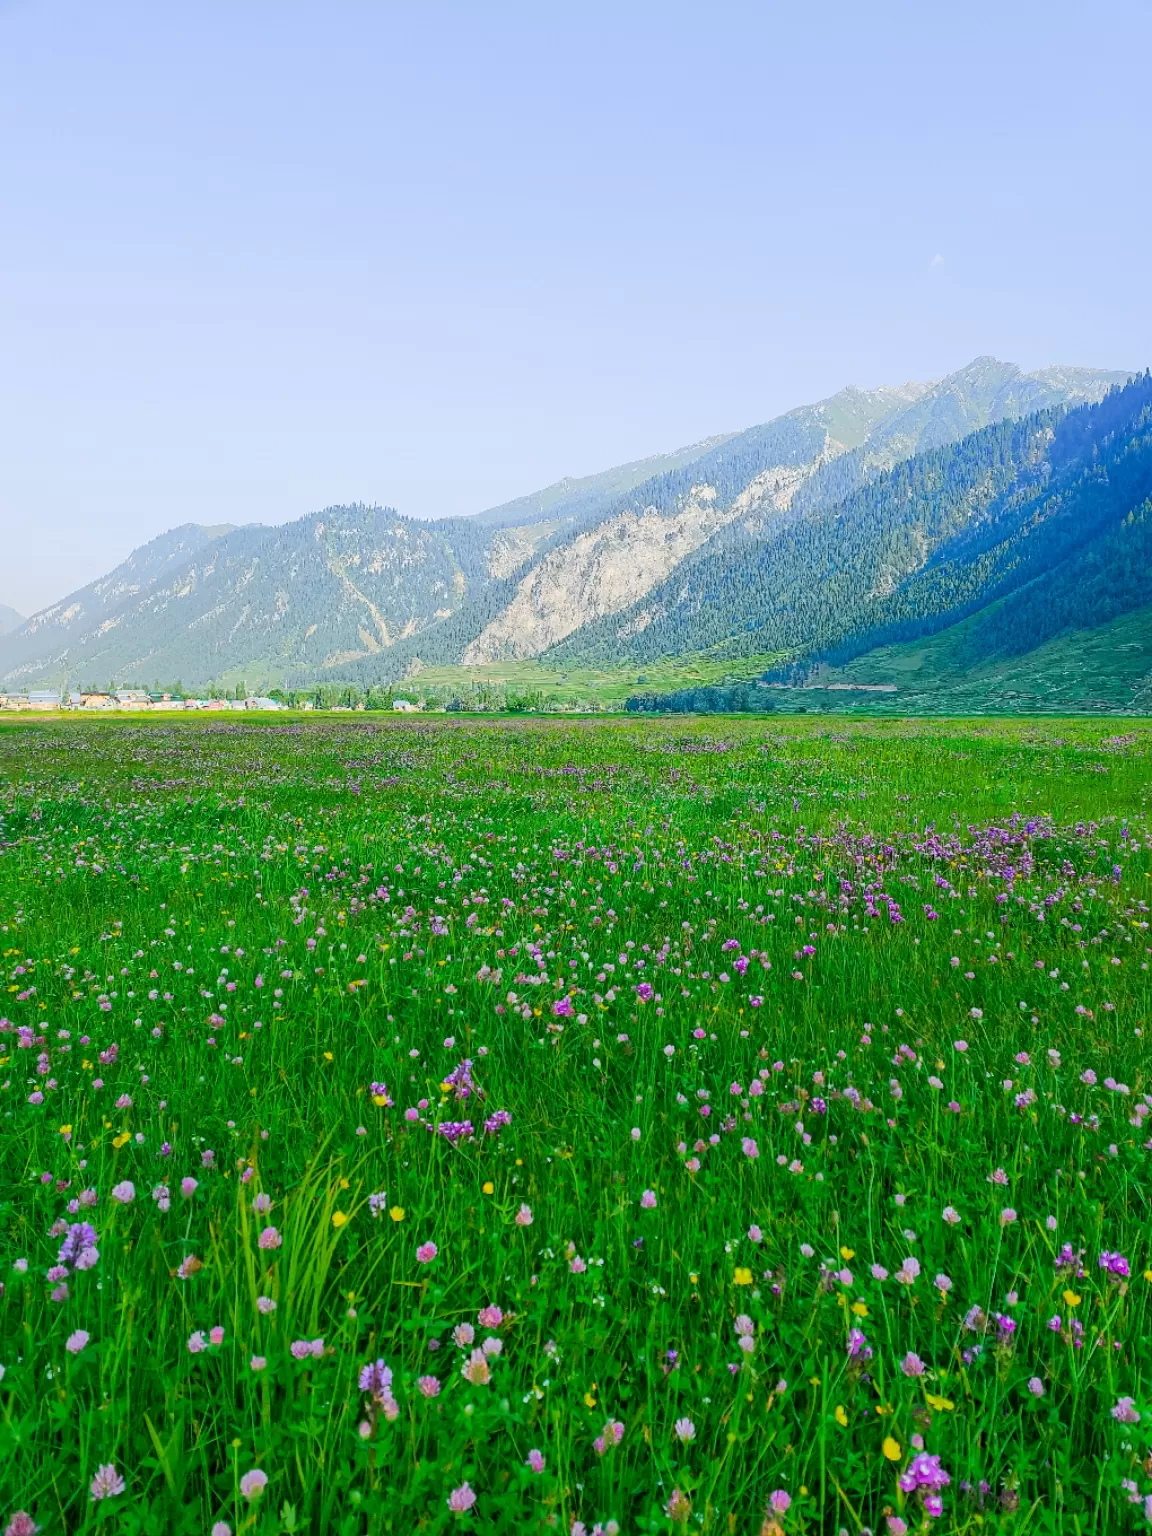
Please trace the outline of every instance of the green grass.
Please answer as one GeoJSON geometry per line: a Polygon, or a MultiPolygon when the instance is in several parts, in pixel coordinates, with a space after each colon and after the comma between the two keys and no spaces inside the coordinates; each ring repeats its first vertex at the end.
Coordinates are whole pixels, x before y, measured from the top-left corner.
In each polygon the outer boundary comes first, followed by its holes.
{"type": "Polygon", "coordinates": [[[26,1510],[44,1530],[125,1533],[511,1531],[802,1533],[881,1531],[1091,1533],[1140,1529],[1152,1408],[1152,1242],[1147,1121],[1152,727],[1081,720],[313,718],[0,719],[0,1047],[0,1515],[26,1510]],[[940,1518],[901,1486],[920,1438],[948,1478],[940,1518]],[[99,1259],[54,1270],[71,1225],[91,1222],[99,1259]],[[90,1485],[108,1465],[125,1490],[94,1500],[90,1485]],[[393,1374],[374,1395],[359,1373],[377,1359],[393,1374]],[[1100,1253],[1123,1254],[1127,1277],[1100,1268],[1100,1253]]]}
{"type": "Polygon", "coordinates": [[[773,654],[732,661],[701,654],[663,660],[644,666],[562,669],[539,659],[479,666],[430,666],[421,668],[414,678],[395,686],[397,697],[429,686],[441,690],[458,690],[465,700],[476,690],[488,689],[545,696],[551,707],[620,709],[628,697],[639,690],[657,691],[742,680],[780,662],[780,656],[773,654]]]}

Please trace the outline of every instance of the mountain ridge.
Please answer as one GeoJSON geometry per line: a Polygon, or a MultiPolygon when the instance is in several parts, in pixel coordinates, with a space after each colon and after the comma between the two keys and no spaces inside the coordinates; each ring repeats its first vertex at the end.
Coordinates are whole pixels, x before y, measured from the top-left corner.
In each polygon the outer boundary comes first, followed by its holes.
{"type": "Polygon", "coordinates": [[[420,521],[379,506],[332,507],[280,526],[183,524],[142,546],[111,572],[0,636],[0,686],[177,679],[196,687],[222,675],[245,676],[255,685],[334,678],[360,683],[395,681],[420,664],[483,664],[545,655],[573,663],[595,657],[637,658],[726,644],[736,656],[756,649],[741,613],[695,599],[713,574],[754,566],[782,540],[793,539],[896,468],[1007,420],[1096,400],[1128,374],[1063,366],[1033,372],[983,356],[943,379],[868,390],[852,386],[766,423],[553,486],[470,517],[420,521]]]}

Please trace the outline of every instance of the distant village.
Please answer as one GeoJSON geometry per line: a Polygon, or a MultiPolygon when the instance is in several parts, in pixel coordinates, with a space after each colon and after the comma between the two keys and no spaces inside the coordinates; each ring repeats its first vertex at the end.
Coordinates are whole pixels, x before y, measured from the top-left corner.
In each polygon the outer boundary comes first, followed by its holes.
{"type": "MultiPolygon", "coordinates": [[[[249,697],[238,699],[186,697],[172,692],[137,689],[117,689],[105,691],[74,691],[30,690],[19,693],[0,694],[0,712],[129,711],[133,712],[187,710],[212,711],[278,711],[294,707],[308,711],[318,707],[310,698],[294,706],[272,697],[249,697]]],[[[392,699],[389,706],[393,712],[420,712],[425,705],[405,699],[392,699]]],[[[330,704],[322,707],[336,711],[364,709],[364,702],[354,704],[330,704]]]]}

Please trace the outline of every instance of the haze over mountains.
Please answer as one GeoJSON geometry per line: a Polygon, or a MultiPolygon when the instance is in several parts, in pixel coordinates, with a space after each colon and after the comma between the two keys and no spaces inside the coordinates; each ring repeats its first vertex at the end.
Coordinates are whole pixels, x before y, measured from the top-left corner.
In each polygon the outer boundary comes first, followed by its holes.
{"type": "Polygon", "coordinates": [[[0,612],[0,686],[181,682],[190,688],[241,676],[251,688],[326,680],[386,684],[428,664],[484,665],[540,656],[575,668],[701,653],[794,676],[988,612],[971,655],[1030,636],[1036,644],[1152,602],[1142,530],[1152,483],[1147,375],[1126,386],[1129,373],[1057,367],[1031,373],[982,357],[941,381],[867,390],[851,388],[765,424],[552,487],[471,517],[419,522],[379,506],[336,506],[275,528],[185,525],[153,539],[109,574],[4,633],[0,612]]]}

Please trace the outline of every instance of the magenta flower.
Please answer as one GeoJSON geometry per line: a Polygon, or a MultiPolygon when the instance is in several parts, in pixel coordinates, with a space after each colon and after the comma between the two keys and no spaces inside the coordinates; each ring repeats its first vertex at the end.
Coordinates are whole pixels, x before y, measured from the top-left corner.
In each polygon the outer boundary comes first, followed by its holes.
{"type": "Polygon", "coordinates": [[[790,1507],[792,1500],[790,1495],[786,1490],[778,1489],[770,1493],[768,1504],[770,1512],[777,1515],[784,1515],[790,1507]]]}
{"type": "Polygon", "coordinates": [[[914,1456],[906,1471],[899,1477],[899,1485],[904,1492],[909,1493],[921,1489],[936,1492],[950,1484],[950,1476],[941,1466],[939,1456],[921,1452],[914,1456]]]}
{"type": "Polygon", "coordinates": [[[543,1472],[545,1467],[545,1459],[542,1453],[537,1449],[531,1449],[526,1459],[526,1463],[533,1473],[539,1474],[543,1472]]]}
{"type": "Polygon", "coordinates": [[[432,1399],[439,1395],[441,1388],[440,1379],[431,1375],[423,1375],[418,1378],[417,1385],[422,1396],[427,1399],[432,1399]]]}
{"type": "Polygon", "coordinates": [[[657,1199],[655,1191],[650,1189],[643,1191],[640,1200],[640,1204],[642,1209],[654,1209],[657,1205],[657,1199]]]}
{"type": "Polygon", "coordinates": [[[111,1497],[116,1497],[125,1491],[125,1481],[112,1463],[99,1465],[90,1485],[90,1494],[93,1501],[98,1501],[111,1497]]]}
{"type": "Polygon", "coordinates": [[[90,1334],[82,1328],[71,1333],[65,1344],[66,1351],[76,1356],[86,1347],[90,1340],[90,1334]]]}
{"type": "Polygon", "coordinates": [[[258,1237],[258,1248],[266,1251],[281,1248],[283,1239],[278,1230],[273,1226],[268,1226],[261,1231],[258,1237]]]}
{"type": "Polygon", "coordinates": [[[453,1490],[449,1496],[447,1502],[449,1510],[455,1513],[465,1513],[476,1504],[477,1496],[467,1481],[459,1487],[453,1490]]]}
{"type": "Polygon", "coordinates": [[[427,1264],[434,1260],[438,1252],[437,1245],[433,1242],[429,1241],[420,1245],[416,1251],[416,1259],[422,1264],[427,1264]]]}
{"type": "Polygon", "coordinates": [[[1141,1416],[1135,1405],[1132,1396],[1122,1396],[1111,1410],[1111,1415],[1117,1422],[1125,1424],[1134,1424],[1140,1422],[1141,1416]]]}
{"type": "Polygon", "coordinates": [[[250,1501],[259,1496],[267,1485],[268,1481],[267,1474],[262,1470],[257,1468],[249,1471],[241,1477],[239,1487],[241,1495],[246,1499],[250,1501]]]}
{"type": "Polygon", "coordinates": [[[111,1199],[118,1204],[129,1204],[134,1201],[136,1192],[134,1184],[130,1181],[124,1180],[115,1185],[110,1192],[111,1199]]]}

